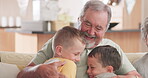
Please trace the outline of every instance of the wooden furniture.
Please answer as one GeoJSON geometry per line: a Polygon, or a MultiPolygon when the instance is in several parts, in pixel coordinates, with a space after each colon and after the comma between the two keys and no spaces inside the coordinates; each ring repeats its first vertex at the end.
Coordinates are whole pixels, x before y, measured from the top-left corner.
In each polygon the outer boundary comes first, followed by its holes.
{"type": "Polygon", "coordinates": [[[15,44],[15,52],[30,53],[37,53],[42,47],[53,35],[54,34],[36,34],[38,33],[34,34],[30,34],[20,33],[15,33],[16,38],[15,41],[16,41],[15,44]]]}
{"type": "MultiPolygon", "coordinates": [[[[30,53],[37,53],[48,40],[53,36],[55,32],[40,32],[26,31],[18,30],[20,31],[15,30],[11,31],[9,28],[7,31],[15,33],[15,52],[30,53]]],[[[122,49],[123,51],[128,53],[139,52],[141,51],[140,47],[141,41],[140,43],[141,38],[140,34],[140,30],[110,30],[106,32],[105,37],[106,38],[108,38],[112,40],[118,44],[122,49]]]]}
{"type": "Polygon", "coordinates": [[[15,33],[9,32],[5,32],[5,28],[0,27],[0,51],[15,51],[15,33]]]}
{"type": "Polygon", "coordinates": [[[123,51],[129,53],[140,52],[141,49],[140,48],[141,41],[140,43],[141,39],[141,37],[140,30],[121,30],[119,31],[120,30],[116,31],[111,30],[113,31],[109,31],[105,34],[105,38],[106,38],[110,39],[116,43],[121,47],[123,51]]]}
{"type": "Polygon", "coordinates": [[[48,40],[53,36],[55,32],[49,32],[35,31],[30,31],[22,30],[19,28],[15,29],[5,29],[5,31],[11,33],[15,34],[15,41],[14,39],[15,43],[14,41],[15,46],[14,44],[15,48],[14,50],[15,52],[30,53],[37,53],[48,40]]]}
{"type": "Polygon", "coordinates": [[[139,27],[141,23],[141,18],[142,14],[141,16],[142,12],[141,13],[142,6],[141,8],[142,4],[142,1],[141,0],[137,0],[135,1],[135,5],[133,7],[132,11],[130,13],[127,11],[127,7],[126,0],[120,0],[122,1],[118,4],[120,5],[114,6],[110,6],[112,11],[112,17],[111,22],[120,23],[118,25],[111,29],[116,30],[127,30],[131,29],[129,30],[135,29],[139,29],[139,27]]]}

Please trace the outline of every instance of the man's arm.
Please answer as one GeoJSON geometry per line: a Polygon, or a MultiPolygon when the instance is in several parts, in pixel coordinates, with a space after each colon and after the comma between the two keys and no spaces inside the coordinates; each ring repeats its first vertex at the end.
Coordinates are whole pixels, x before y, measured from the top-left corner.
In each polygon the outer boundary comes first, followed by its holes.
{"type": "Polygon", "coordinates": [[[65,76],[61,74],[57,71],[57,67],[64,65],[64,62],[54,62],[56,63],[46,64],[42,64],[36,65],[33,63],[31,63],[18,74],[17,78],[65,78],[65,76]]]}
{"type": "Polygon", "coordinates": [[[136,78],[142,78],[142,77],[135,69],[134,71],[128,72],[127,75],[133,75],[138,77],[136,78]]]}
{"type": "Polygon", "coordinates": [[[40,51],[39,49],[39,51],[35,57],[33,58],[32,62],[37,65],[37,64],[41,64],[45,62],[47,60],[53,57],[54,55],[54,53],[52,49],[52,37],[51,39],[47,41],[44,45],[40,51]]]}
{"type": "Polygon", "coordinates": [[[134,70],[134,71],[129,72],[125,75],[118,75],[116,76],[111,78],[143,78],[138,72],[134,70]]]}

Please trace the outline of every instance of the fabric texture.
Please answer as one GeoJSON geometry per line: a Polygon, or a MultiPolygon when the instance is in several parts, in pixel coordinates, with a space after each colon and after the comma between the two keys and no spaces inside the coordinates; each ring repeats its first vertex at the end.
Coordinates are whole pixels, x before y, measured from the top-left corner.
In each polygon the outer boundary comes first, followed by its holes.
{"type": "Polygon", "coordinates": [[[35,55],[36,54],[24,54],[24,55],[21,53],[5,52],[0,52],[1,62],[6,63],[20,65],[20,66],[22,65],[26,65],[30,62],[31,58],[32,60],[35,55]]]}
{"type": "Polygon", "coordinates": [[[143,78],[148,78],[148,53],[146,54],[142,57],[133,63],[134,67],[138,70],[136,71],[139,72],[143,78]]]}
{"type": "Polygon", "coordinates": [[[142,57],[147,53],[145,52],[143,53],[126,53],[126,55],[132,64],[137,60],[142,57]]]}
{"type": "Polygon", "coordinates": [[[117,75],[113,73],[103,73],[98,75],[94,78],[111,78],[117,75]]]}
{"type": "MultiPolygon", "coordinates": [[[[103,39],[99,45],[97,46],[102,45],[110,45],[114,47],[118,50],[120,55],[121,55],[122,63],[122,65],[121,65],[119,70],[115,72],[117,73],[115,74],[125,74],[131,71],[136,70],[130,62],[122,50],[117,44],[112,41],[108,39],[103,39]]],[[[35,57],[33,61],[35,64],[39,64],[44,62],[48,59],[53,57],[54,53],[52,49],[52,39],[50,39],[43,47],[38,53],[36,57],[35,57]]],[[[90,50],[85,50],[82,54],[80,58],[81,58],[79,62],[77,64],[77,72],[76,76],[77,74],[76,78],[88,78],[86,71],[87,69],[87,56],[90,52],[92,49],[88,49],[90,50]]]]}
{"type": "Polygon", "coordinates": [[[52,58],[48,60],[44,63],[47,64],[49,64],[55,62],[61,61],[65,61],[66,63],[62,66],[58,68],[58,71],[64,75],[68,78],[76,78],[76,68],[77,70],[76,65],[73,61],[67,59],[61,58],[52,58]]]}
{"type": "Polygon", "coordinates": [[[9,64],[0,62],[0,78],[16,78],[18,73],[20,72],[19,67],[18,69],[17,65],[13,64],[9,64]]]}

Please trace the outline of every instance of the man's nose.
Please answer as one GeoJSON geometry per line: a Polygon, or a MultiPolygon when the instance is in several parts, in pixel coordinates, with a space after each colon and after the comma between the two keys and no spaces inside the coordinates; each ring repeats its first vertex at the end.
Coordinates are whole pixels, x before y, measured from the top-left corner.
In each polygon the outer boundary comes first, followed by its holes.
{"type": "Polygon", "coordinates": [[[92,26],[88,31],[89,34],[91,35],[95,35],[95,30],[92,26]]]}

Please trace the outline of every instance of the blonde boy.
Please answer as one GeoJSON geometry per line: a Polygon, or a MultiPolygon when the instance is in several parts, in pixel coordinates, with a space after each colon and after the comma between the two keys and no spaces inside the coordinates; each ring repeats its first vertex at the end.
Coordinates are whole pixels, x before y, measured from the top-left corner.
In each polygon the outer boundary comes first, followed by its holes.
{"type": "Polygon", "coordinates": [[[75,77],[76,75],[76,66],[75,62],[81,61],[80,60],[80,55],[83,51],[85,48],[85,41],[84,41],[82,33],[77,29],[73,27],[67,26],[65,27],[64,27],[57,32],[54,36],[53,42],[53,46],[52,47],[55,52],[55,53],[54,57],[45,62],[47,64],[54,62],[60,61],[64,61],[66,62],[63,66],[58,68],[59,72],[66,76],[68,78],[77,78],[75,77]]]}

